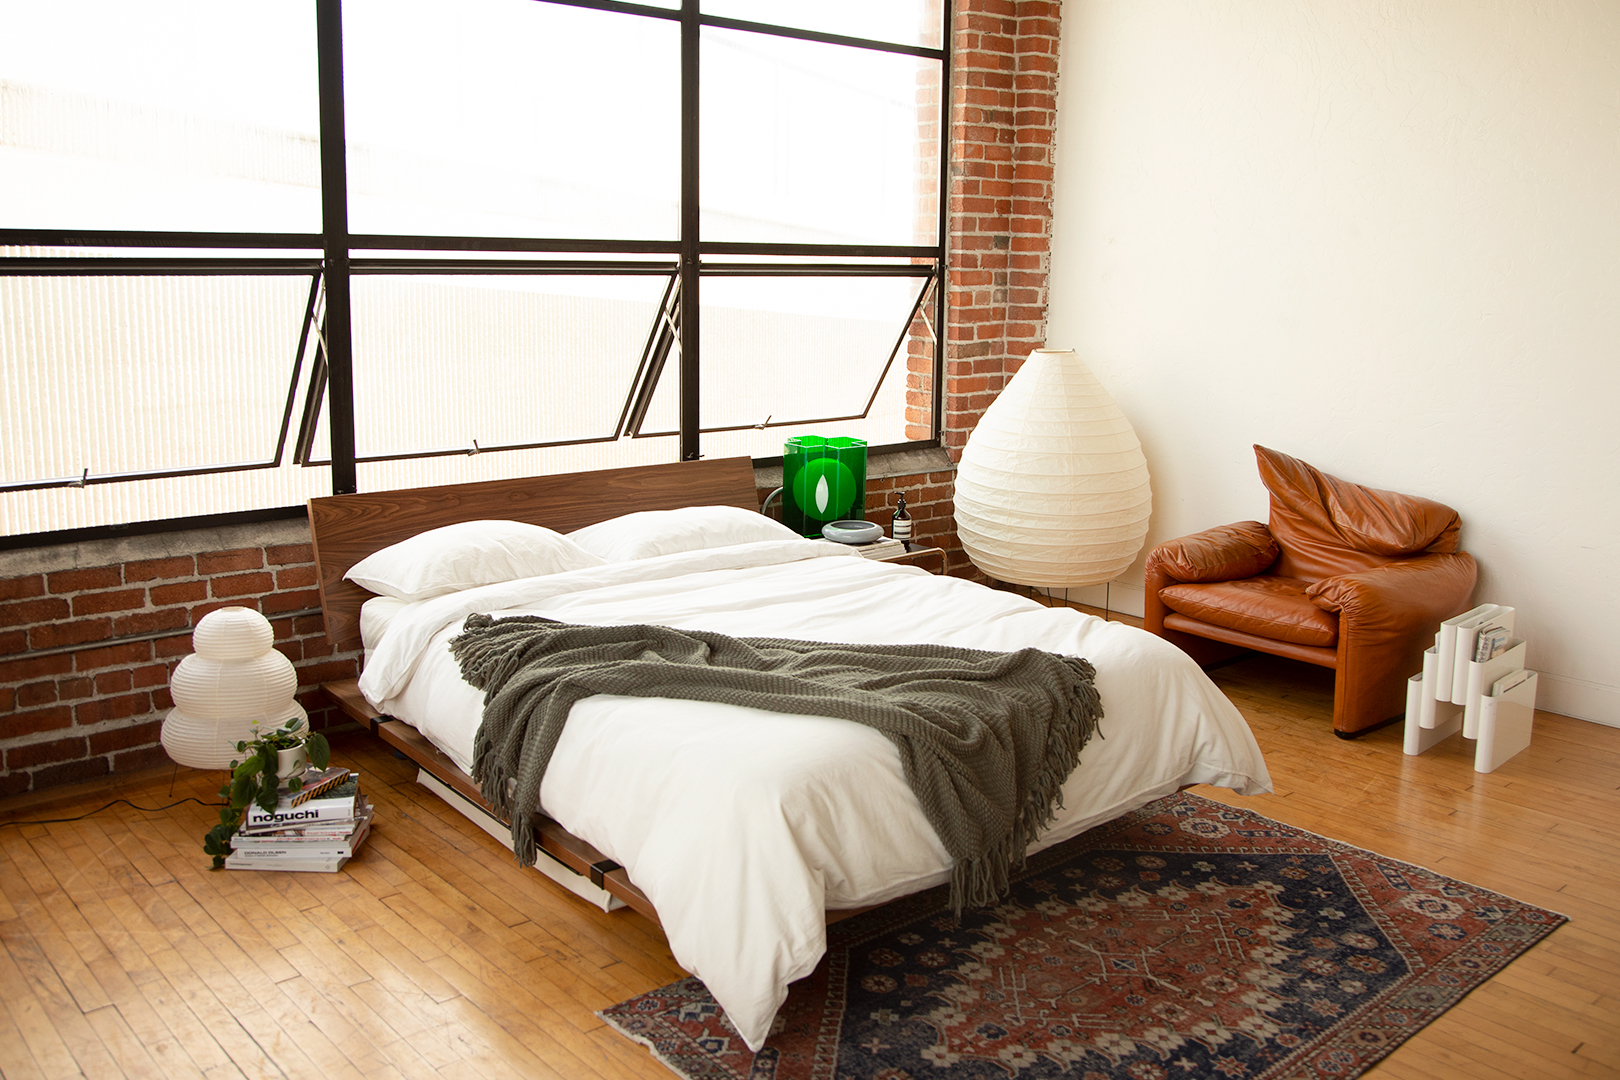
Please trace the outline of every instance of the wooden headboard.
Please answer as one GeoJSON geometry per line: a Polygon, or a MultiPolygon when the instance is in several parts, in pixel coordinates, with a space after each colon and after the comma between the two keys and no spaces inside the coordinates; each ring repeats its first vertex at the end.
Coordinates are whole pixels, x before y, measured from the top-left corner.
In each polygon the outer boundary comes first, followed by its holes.
{"type": "Polygon", "coordinates": [[[365,556],[423,531],[462,521],[488,519],[523,521],[566,532],[631,512],[697,505],[727,505],[758,510],[758,498],[752,463],[747,456],[536,477],[315,498],[307,502],[321,602],[328,640],[338,649],[360,648],[360,607],[372,594],[344,578],[344,574],[365,556]]]}

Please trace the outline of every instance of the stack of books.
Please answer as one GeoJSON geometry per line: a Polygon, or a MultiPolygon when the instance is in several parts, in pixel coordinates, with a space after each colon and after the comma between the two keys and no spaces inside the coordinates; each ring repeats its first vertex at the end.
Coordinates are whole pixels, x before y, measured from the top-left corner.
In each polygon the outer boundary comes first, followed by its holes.
{"type": "MultiPolygon", "coordinates": [[[[905,553],[909,550],[901,540],[890,538],[880,538],[874,541],[860,544],[846,544],[849,549],[869,559],[886,560],[905,553]]],[[[838,541],[827,540],[824,542],[833,543],[838,541]]]]}
{"type": "Polygon", "coordinates": [[[855,550],[864,557],[871,559],[886,560],[905,553],[908,549],[901,540],[890,538],[881,538],[875,541],[861,545],[852,545],[855,550]]]}
{"type": "Polygon", "coordinates": [[[282,790],[275,811],[267,813],[256,804],[251,805],[231,842],[233,850],[224,863],[228,869],[322,872],[336,872],[357,852],[369,834],[375,810],[359,789],[360,775],[340,766],[321,771],[312,769],[305,775],[303,787],[295,793],[282,790]]]}

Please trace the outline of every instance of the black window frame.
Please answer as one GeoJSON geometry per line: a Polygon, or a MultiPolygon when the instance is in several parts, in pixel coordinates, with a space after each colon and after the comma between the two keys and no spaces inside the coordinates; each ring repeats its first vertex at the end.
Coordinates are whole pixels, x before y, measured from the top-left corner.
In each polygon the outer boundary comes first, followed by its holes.
{"type": "MultiPolygon", "coordinates": [[[[303,275],[310,279],[309,301],[274,455],[270,460],[133,473],[110,473],[0,484],[0,490],[39,489],[279,467],[287,447],[300,380],[308,383],[293,445],[294,460],[331,467],[332,494],[357,492],[359,463],[439,456],[444,450],[360,458],[355,447],[351,283],[358,274],[649,274],[669,277],[661,317],[675,296],[678,306],[679,460],[702,457],[699,405],[701,287],[710,276],[924,277],[912,316],[928,302],[932,343],[931,438],[873,446],[872,452],[940,446],[944,412],[952,63],[952,0],[941,1],[941,48],[925,47],[703,14],[699,0],[683,0],[678,9],[611,0],[536,0],[532,2],[676,21],[680,28],[681,136],[679,238],[670,242],[473,236],[355,234],[349,231],[342,40],[342,0],[316,0],[322,229],[321,233],[38,229],[0,228],[0,247],[91,249],[123,255],[0,256],[0,276],[303,275]],[[939,62],[937,222],[933,245],[705,242],[700,235],[700,41],[705,26],[918,57],[939,62]],[[329,459],[314,460],[310,445],[324,390],[331,447],[329,459]],[[162,255],[164,249],[252,252],[241,256],[162,255]]],[[[102,525],[0,537],[0,550],[301,517],[302,505],[102,525]]],[[[635,435],[664,359],[675,343],[655,326],[613,439],[635,435]]],[[[909,332],[902,328],[889,364],[904,351],[909,332]]],[[[760,464],[780,463],[780,456],[754,458],[760,464]]]]}

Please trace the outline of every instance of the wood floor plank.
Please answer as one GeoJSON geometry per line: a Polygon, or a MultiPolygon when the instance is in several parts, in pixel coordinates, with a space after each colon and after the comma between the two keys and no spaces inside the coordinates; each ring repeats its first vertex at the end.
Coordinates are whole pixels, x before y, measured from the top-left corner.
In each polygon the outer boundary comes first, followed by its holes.
{"type": "Polygon", "coordinates": [[[146,1080],[163,1080],[167,1077],[199,1078],[203,1075],[191,1060],[176,1048],[172,1041],[165,1039],[156,1046],[149,1046],[131,1029],[123,1011],[111,1006],[88,1013],[86,1019],[92,1029],[100,1036],[103,1046],[116,1064],[121,1076],[146,1080]]]}
{"type": "Polygon", "coordinates": [[[169,949],[153,957],[180,1002],[205,1028],[241,1075],[255,1079],[283,1075],[290,1064],[284,1058],[280,1064],[267,1051],[258,1034],[268,1030],[258,1014],[257,1002],[243,991],[240,998],[227,987],[221,987],[225,996],[218,993],[206,974],[191,967],[179,950],[169,949]]]}
{"type": "Polygon", "coordinates": [[[545,1074],[587,1080],[612,1080],[612,1073],[603,1074],[592,1068],[567,1045],[565,1025],[557,1021],[550,1011],[526,993],[513,995],[509,986],[475,956],[447,955],[434,962],[434,967],[462,992],[462,1001],[474,1007],[487,1024],[477,1026],[491,1050],[500,1049],[509,1059],[514,1050],[521,1050],[522,1060],[545,1074]]]}
{"type": "MultiPolygon", "coordinates": [[[[0,934],[5,947],[5,965],[0,968],[0,988],[9,1000],[26,999],[38,1006],[42,1017],[66,1051],[69,1061],[52,1064],[50,1071],[58,1069],[69,1075],[81,1072],[88,1076],[117,1076],[118,1068],[98,1034],[86,1020],[67,986],[62,983],[56,970],[35,938],[25,929],[0,934]]],[[[50,1041],[42,1038],[36,1048],[36,1059],[42,1044],[49,1053],[50,1041]]],[[[1,929],[16,928],[14,921],[1,929]]]]}
{"type": "Polygon", "coordinates": [[[0,1010],[4,1010],[0,1028],[0,1075],[11,1077],[74,1075],[79,1072],[62,1040],[36,1000],[25,990],[21,975],[6,955],[0,955],[0,1010]]]}
{"type": "MultiPolygon", "coordinates": [[[[113,1006],[89,1014],[93,1024],[105,1015],[115,1010],[123,1026],[114,1028],[98,1028],[109,1045],[127,1029],[136,1046],[142,1048],[161,1072],[174,1075],[201,1075],[204,1063],[194,1058],[163,1017],[158,1014],[142,991],[110,956],[91,964],[91,970],[109,996],[113,1006]]],[[[210,1056],[209,1065],[223,1064],[223,1056],[210,1056]]],[[[206,1052],[209,1044],[201,1044],[206,1052]]]]}
{"type": "Polygon", "coordinates": [[[189,1009],[165,978],[159,977],[138,984],[137,988],[151,1012],[162,1021],[170,1036],[206,1077],[241,1076],[241,1071],[233,1062],[213,1033],[189,1009]]]}
{"type": "MultiPolygon", "coordinates": [[[[198,935],[189,921],[174,909],[177,903],[182,911],[195,903],[172,879],[154,888],[147,912],[169,937],[175,957],[185,954],[183,962],[196,974],[188,983],[187,1000],[194,1010],[203,1010],[219,1018],[232,1018],[264,1056],[262,1061],[250,1053],[238,1065],[251,1066],[262,1074],[266,1067],[300,1071],[342,1067],[342,1063],[320,1032],[300,1018],[279,982],[263,977],[261,968],[218,931],[198,935]]],[[[173,976],[182,977],[185,973],[177,968],[173,976]]]]}
{"type": "Polygon", "coordinates": [[[13,849],[11,862],[37,897],[36,910],[30,914],[31,939],[79,1010],[87,1012],[108,1006],[109,1001],[85,963],[84,953],[98,955],[106,953],[41,857],[36,844],[49,850],[49,837],[40,835],[35,842],[13,849]]]}
{"type": "MultiPolygon", "coordinates": [[[[79,822],[0,829],[0,1073],[12,1077],[151,1074],[217,1077],[351,1076],[419,1080],[460,1077],[668,1078],[662,1064],[597,1018],[600,1008],[684,976],[656,924],[630,912],[603,913],[515,864],[507,851],[415,783],[415,770],[361,733],[333,736],[338,759],[361,769],[379,815],[374,840],[339,875],[210,872],[198,845],[214,811],[192,804],[150,815],[119,806],[79,822]]],[[[1398,727],[1346,742],[1330,731],[1332,676],[1269,660],[1219,668],[1213,675],[1248,718],[1271,767],[1277,794],[1249,799],[1207,788],[1201,794],[1565,913],[1574,919],[1370,1070],[1371,1079],[1620,1076],[1620,769],[1620,731],[1540,714],[1530,748],[1487,777],[1473,772],[1471,745],[1458,738],[1419,758],[1402,755],[1398,727]]],[[[220,779],[190,770],[163,770],[119,790],[140,805],[161,806],[189,792],[211,800],[220,779]]],[[[31,813],[41,802],[0,804],[0,818],[73,817],[108,801],[94,791],[31,813]]]]}

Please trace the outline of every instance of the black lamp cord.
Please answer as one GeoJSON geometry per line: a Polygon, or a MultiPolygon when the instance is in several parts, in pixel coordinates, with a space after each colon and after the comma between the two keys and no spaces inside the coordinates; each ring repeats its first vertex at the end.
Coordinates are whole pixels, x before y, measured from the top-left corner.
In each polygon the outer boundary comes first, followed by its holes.
{"type": "Polygon", "coordinates": [[[161,807],[153,808],[140,807],[126,799],[117,799],[98,808],[75,817],[51,819],[0,822],[0,828],[11,826],[37,825],[78,822],[119,804],[127,805],[143,813],[156,813],[163,812],[188,802],[193,802],[213,809],[217,804],[206,803],[194,797],[188,797],[161,807]]]}

